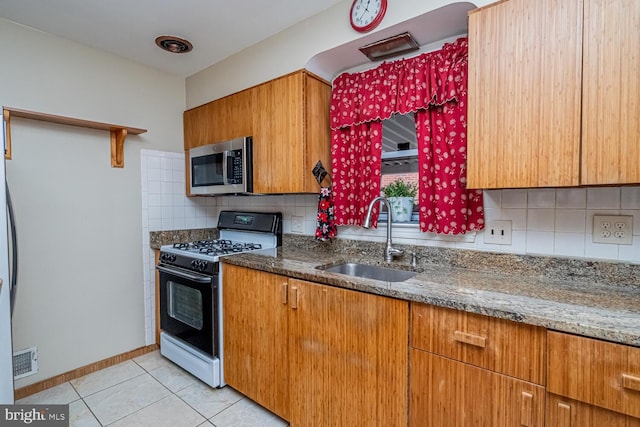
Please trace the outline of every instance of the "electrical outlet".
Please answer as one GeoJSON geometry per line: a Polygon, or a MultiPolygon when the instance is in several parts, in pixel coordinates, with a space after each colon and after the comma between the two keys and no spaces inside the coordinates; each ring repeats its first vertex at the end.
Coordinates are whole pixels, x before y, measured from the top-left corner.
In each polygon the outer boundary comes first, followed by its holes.
{"type": "Polygon", "coordinates": [[[632,245],[632,240],[633,216],[594,215],[593,220],[593,243],[617,244],[632,245]]]}
{"type": "Polygon", "coordinates": [[[495,220],[493,221],[487,221],[484,233],[484,242],[488,244],[511,245],[512,243],[512,220],[495,220]]]}
{"type": "Polygon", "coordinates": [[[291,223],[291,232],[294,233],[303,233],[304,221],[304,217],[298,216],[292,216],[291,223]]]}

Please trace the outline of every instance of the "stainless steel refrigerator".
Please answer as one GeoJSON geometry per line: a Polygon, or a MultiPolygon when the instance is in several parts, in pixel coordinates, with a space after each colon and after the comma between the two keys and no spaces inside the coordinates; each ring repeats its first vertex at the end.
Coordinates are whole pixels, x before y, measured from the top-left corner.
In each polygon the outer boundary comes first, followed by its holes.
{"type": "MultiPolygon", "coordinates": [[[[12,216],[9,196],[5,176],[5,160],[3,154],[0,163],[0,177],[4,182],[0,184],[0,231],[0,278],[2,282],[0,289],[0,404],[14,404],[13,358],[12,353],[11,320],[12,308],[16,291],[15,280],[16,268],[11,271],[12,277],[10,277],[10,270],[9,263],[11,250],[11,266],[17,265],[15,238],[15,229],[8,217],[12,216]]],[[[5,124],[3,119],[2,133],[2,147],[5,147],[5,124]]]]}

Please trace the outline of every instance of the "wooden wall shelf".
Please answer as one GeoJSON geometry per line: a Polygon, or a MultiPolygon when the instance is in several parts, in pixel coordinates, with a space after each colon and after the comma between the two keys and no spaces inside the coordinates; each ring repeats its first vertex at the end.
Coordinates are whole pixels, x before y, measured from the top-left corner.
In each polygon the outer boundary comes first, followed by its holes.
{"type": "Polygon", "coordinates": [[[41,121],[64,125],[88,128],[92,129],[110,131],[111,153],[111,166],[121,168],[124,166],[124,142],[128,134],[137,135],[148,132],[144,129],[105,123],[67,117],[37,112],[7,107],[3,107],[3,115],[6,125],[6,138],[5,159],[11,159],[11,140],[10,123],[11,117],[21,118],[41,121]]]}

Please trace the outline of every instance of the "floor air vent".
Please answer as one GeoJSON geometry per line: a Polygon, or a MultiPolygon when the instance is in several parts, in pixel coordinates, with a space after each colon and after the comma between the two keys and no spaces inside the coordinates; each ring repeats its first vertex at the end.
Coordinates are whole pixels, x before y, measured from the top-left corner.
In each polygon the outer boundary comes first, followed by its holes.
{"type": "Polygon", "coordinates": [[[15,380],[35,374],[38,372],[37,354],[37,347],[32,347],[27,349],[21,350],[13,353],[13,374],[15,380]]]}

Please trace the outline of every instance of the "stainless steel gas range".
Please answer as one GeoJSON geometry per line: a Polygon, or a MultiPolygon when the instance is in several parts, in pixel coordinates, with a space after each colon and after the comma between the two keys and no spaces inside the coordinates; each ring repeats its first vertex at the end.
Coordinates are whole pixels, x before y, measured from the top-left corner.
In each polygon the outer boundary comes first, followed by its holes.
{"type": "Polygon", "coordinates": [[[161,247],[160,260],[157,266],[160,277],[159,287],[160,299],[161,354],[213,387],[224,386],[223,368],[222,323],[222,274],[219,261],[220,257],[260,250],[266,251],[282,245],[282,213],[222,211],[218,218],[219,239],[180,243],[161,247]]]}

